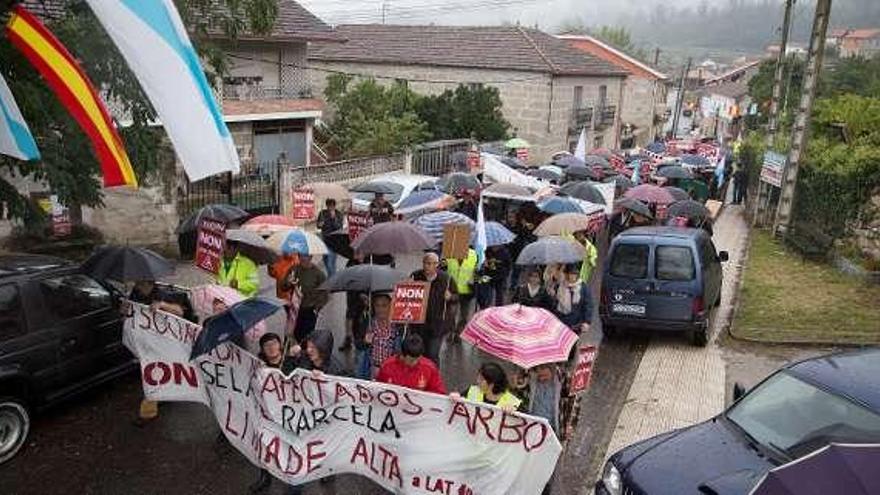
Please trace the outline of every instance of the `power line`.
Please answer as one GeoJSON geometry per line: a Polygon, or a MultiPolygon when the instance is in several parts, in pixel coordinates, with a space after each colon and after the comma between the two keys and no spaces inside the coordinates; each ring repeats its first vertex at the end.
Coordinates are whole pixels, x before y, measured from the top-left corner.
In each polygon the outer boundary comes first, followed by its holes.
{"type": "Polygon", "coordinates": [[[506,84],[518,82],[531,82],[543,80],[543,75],[518,78],[510,78],[502,80],[490,80],[486,81],[476,80],[472,81],[433,79],[423,78],[406,78],[332,69],[308,65],[304,65],[287,62],[281,62],[280,65],[278,60],[273,60],[234,54],[227,54],[228,58],[256,62],[260,62],[268,64],[326,73],[346,75],[363,78],[384,79],[399,81],[416,82],[439,84],[506,84]]]}
{"type": "MultiPolygon", "coordinates": [[[[409,8],[395,5],[393,9],[387,9],[386,16],[388,20],[399,19],[410,19],[435,15],[449,14],[473,11],[487,10],[494,8],[537,3],[537,0],[485,0],[483,1],[443,5],[431,4],[409,8]]],[[[345,10],[318,11],[321,15],[338,23],[345,22],[350,23],[380,20],[382,16],[382,9],[375,9],[355,11],[346,8],[345,10]]]]}

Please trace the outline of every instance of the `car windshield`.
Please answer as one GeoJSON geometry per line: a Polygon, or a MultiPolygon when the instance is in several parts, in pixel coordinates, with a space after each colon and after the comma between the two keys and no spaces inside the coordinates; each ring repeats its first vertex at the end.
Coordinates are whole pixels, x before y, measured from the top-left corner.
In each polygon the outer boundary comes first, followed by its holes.
{"type": "Polygon", "coordinates": [[[880,443],[880,415],[873,412],[847,399],[822,390],[785,372],[780,372],[770,378],[742,399],[726,413],[727,418],[742,429],[755,441],[785,454],[791,458],[797,458],[832,442],[843,443],[880,443]]]}
{"type": "MultiPolygon", "coordinates": [[[[378,183],[389,188],[394,191],[392,194],[385,194],[385,198],[389,203],[396,204],[401,198],[404,188],[402,185],[396,183],[384,181],[379,181],[375,182],[378,183]]],[[[375,194],[371,192],[351,192],[352,198],[360,199],[368,202],[373,200],[375,194]]]]}

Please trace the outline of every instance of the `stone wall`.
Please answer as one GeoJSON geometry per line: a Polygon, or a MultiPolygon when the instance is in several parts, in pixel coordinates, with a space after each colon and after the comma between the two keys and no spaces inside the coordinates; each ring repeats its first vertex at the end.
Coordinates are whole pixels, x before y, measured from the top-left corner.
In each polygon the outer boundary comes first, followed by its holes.
{"type": "Polygon", "coordinates": [[[662,81],[630,76],[626,79],[624,93],[624,101],[622,115],[622,120],[624,124],[628,123],[636,126],[640,131],[636,137],[635,146],[643,146],[653,141],[654,135],[660,131],[659,126],[654,125],[654,117],[658,108],[665,105],[666,97],[665,92],[666,88],[662,81]]]}
{"type": "Polygon", "coordinates": [[[176,247],[177,240],[174,231],[178,223],[178,216],[176,202],[166,195],[165,187],[142,187],[136,190],[121,187],[105,190],[104,207],[95,209],[83,208],[83,222],[101,231],[109,243],[156,247],[163,250],[176,247]]]}
{"type": "MultiPolygon", "coordinates": [[[[436,95],[448,89],[454,89],[460,84],[481,83],[498,88],[503,105],[504,116],[516,130],[517,136],[527,140],[533,145],[529,160],[535,163],[544,162],[551,153],[569,148],[568,131],[574,101],[573,96],[574,86],[583,85],[583,101],[586,106],[594,105],[598,98],[599,86],[604,83],[607,87],[607,105],[618,105],[621,78],[571,77],[555,77],[542,73],[518,71],[346,62],[329,62],[309,59],[309,66],[321,70],[310,70],[311,82],[315,96],[322,97],[327,84],[326,80],[331,71],[354,73],[368,77],[377,77],[378,82],[390,84],[396,79],[405,80],[412,90],[422,95],[436,95]]],[[[601,132],[606,147],[613,144],[613,126],[601,132]]],[[[332,109],[325,110],[325,118],[332,118],[332,109]]]]}

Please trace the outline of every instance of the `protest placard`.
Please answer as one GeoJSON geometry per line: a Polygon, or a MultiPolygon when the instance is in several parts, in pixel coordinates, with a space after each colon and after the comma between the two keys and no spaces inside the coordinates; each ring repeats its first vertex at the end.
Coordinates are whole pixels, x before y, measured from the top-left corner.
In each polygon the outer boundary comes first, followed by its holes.
{"type": "Polygon", "coordinates": [[[276,369],[265,367],[258,358],[230,342],[190,361],[189,354],[200,328],[186,320],[131,302],[132,310],[124,326],[124,343],[140,361],[145,395],[150,400],[199,402],[210,408],[227,440],[252,463],[289,484],[300,484],[343,472],[364,475],[396,494],[442,493],[468,495],[539,495],[551,474],[562,449],[559,442],[545,419],[517,413],[506,413],[498,407],[390,385],[298,370],[287,376],[276,369]]]}
{"type": "Polygon", "coordinates": [[[461,260],[467,257],[470,243],[471,232],[470,227],[466,224],[446,224],[443,228],[443,234],[442,255],[443,259],[456,259],[461,260]]]}
{"type": "Polygon", "coordinates": [[[315,194],[313,189],[309,188],[297,188],[292,191],[293,213],[293,218],[297,220],[309,220],[315,217],[315,194]]]}
{"type": "Polygon", "coordinates": [[[225,244],[225,232],[226,226],[224,222],[218,220],[207,218],[203,218],[199,223],[197,233],[196,251],[194,261],[195,266],[210,273],[215,274],[219,272],[225,244]]]}
{"type": "Polygon", "coordinates": [[[590,386],[593,364],[597,355],[597,350],[596,346],[589,345],[580,347],[579,351],[578,360],[572,375],[569,391],[571,395],[575,395],[585,391],[590,386]]]}
{"type": "Polygon", "coordinates": [[[419,324],[425,322],[430,283],[414,281],[412,282],[401,282],[395,285],[392,295],[391,315],[390,319],[392,323],[413,324],[419,324]]]}
{"type": "Polygon", "coordinates": [[[348,233],[350,241],[352,242],[365,230],[372,226],[372,220],[368,211],[362,211],[352,210],[347,213],[346,219],[348,226],[348,233]]]}

